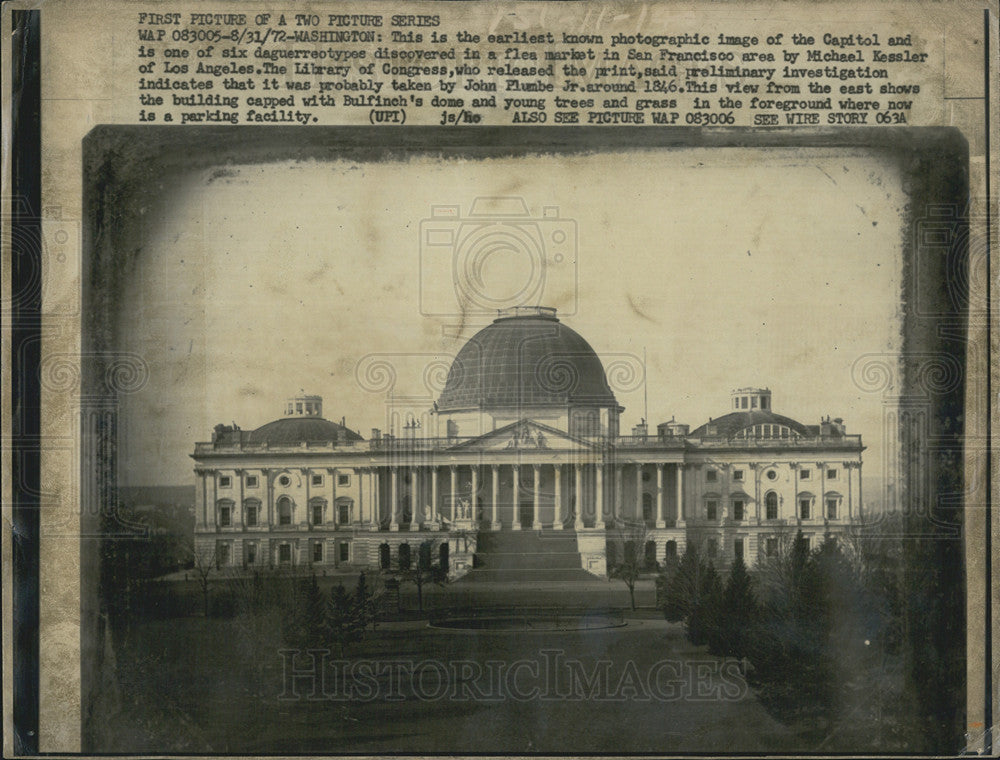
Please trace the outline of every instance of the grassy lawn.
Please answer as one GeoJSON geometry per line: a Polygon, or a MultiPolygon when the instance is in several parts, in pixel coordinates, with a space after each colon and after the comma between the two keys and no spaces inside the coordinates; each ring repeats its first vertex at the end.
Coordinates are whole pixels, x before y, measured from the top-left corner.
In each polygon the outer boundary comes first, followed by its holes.
{"type": "MultiPolygon", "coordinates": [[[[741,682],[737,663],[726,665],[686,641],[682,627],[665,623],[659,615],[642,612],[626,615],[626,626],[588,631],[500,632],[433,629],[418,615],[403,615],[397,622],[385,623],[346,653],[352,667],[362,668],[361,689],[353,698],[338,698],[337,680],[329,676],[316,699],[309,699],[310,681],[296,681],[299,698],[280,699],[287,685],[272,620],[249,632],[238,620],[193,616],[137,623],[118,639],[115,655],[120,692],[113,734],[117,751],[279,753],[588,752],[789,751],[797,744],[795,735],[769,716],[741,682]]],[[[443,606],[447,594],[439,591],[428,594],[429,607],[443,606]]],[[[559,589],[538,589],[538,599],[559,598],[559,589]]],[[[330,666],[326,674],[342,674],[343,670],[330,666]]]]}

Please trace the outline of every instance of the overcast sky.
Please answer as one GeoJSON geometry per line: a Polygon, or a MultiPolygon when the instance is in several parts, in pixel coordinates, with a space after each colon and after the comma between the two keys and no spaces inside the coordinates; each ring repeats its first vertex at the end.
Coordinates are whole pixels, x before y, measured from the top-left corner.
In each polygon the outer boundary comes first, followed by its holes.
{"type": "MultiPolygon", "coordinates": [[[[281,415],[284,398],[301,390],[324,396],[325,414],[363,432],[386,427],[386,392],[374,374],[359,383],[358,368],[378,353],[397,370],[393,396],[428,394],[426,368],[451,359],[467,338],[490,320],[477,315],[428,317],[421,310],[457,310],[451,288],[420,291],[422,266],[425,282],[450,283],[451,249],[422,249],[420,229],[434,205],[460,206],[460,221],[429,222],[437,229],[469,231],[470,203],[479,196],[520,196],[530,210],[525,224],[506,237],[530,248],[540,234],[549,263],[541,303],[557,307],[564,322],[585,337],[607,363],[647,355],[648,412],[652,425],[674,417],[693,426],[728,412],[730,389],[750,385],[771,387],[775,411],[813,425],[824,415],[844,418],[849,432],[865,436],[865,475],[881,475],[881,396],[861,391],[851,380],[851,366],[862,353],[898,353],[903,193],[896,163],[866,151],[822,149],[655,149],[640,151],[473,161],[421,157],[390,163],[292,162],[194,172],[155,208],[146,209],[143,247],[122,298],[121,349],[141,354],[150,365],[149,383],[125,402],[120,481],[125,485],[191,484],[193,442],[210,439],[213,424],[234,421],[249,430],[281,415]],[[545,207],[558,207],[558,220],[537,223],[545,207]],[[558,230],[567,236],[560,244],[550,238],[558,230]]],[[[483,241],[485,283],[496,293],[513,292],[525,274],[529,254],[506,251],[495,238],[483,241]]],[[[612,378],[627,430],[643,416],[643,385],[612,378]]]]}

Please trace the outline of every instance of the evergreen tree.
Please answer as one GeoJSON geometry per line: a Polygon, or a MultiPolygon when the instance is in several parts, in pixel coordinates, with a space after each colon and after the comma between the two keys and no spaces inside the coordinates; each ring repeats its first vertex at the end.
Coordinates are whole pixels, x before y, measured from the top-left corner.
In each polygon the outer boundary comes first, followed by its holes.
{"type": "Polygon", "coordinates": [[[700,580],[701,566],[696,547],[693,543],[689,543],[676,568],[675,572],[669,575],[665,584],[663,609],[666,619],[671,622],[678,622],[687,618],[697,596],[700,580]]]}
{"type": "Polygon", "coordinates": [[[303,649],[322,647],[325,642],[325,599],[320,589],[315,574],[299,581],[295,584],[292,613],[287,617],[286,639],[290,645],[303,649]]]}
{"type": "Polygon", "coordinates": [[[721,610],[723,589],[719,575],[710,561],[701,567],[696,587],[696,592],[688,614],[686,627],[687,637],[692,643],[698,645],[718,641],[719,619],[721,610]]]}
{"type": "Polygon", "coordinates": [[[731,566],[729,575],[723,593],[718,628],[719,634],[715,642],[710,642],[710,650],[719,655],[743,658],[747,656],[751,629],[756,620],[758,603],[753,588],[753,582],[742,559],[738,556],[731,566]]]}
{"type": "Polygon", "coordinates": [[[363,629],[358,616],[356,598],[347,592],[342,583],[332,588],[326,607],[325,624],[324,628],[327,638],[330,643],[339,647],[340,655],[342,659],[346,656],[346,649],[348,645],[357,641],[362,637],[363,629]]]}

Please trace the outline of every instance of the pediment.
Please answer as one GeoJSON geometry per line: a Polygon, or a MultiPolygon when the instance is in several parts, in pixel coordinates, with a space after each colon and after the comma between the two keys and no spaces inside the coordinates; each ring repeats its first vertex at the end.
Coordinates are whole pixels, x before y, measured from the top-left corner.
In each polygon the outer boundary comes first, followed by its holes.
{"type": "Polygon", "coordinates": [[[562,451],[571,450],[589,451],[595,448],[593,444],[552,427],[527,419],[523,419],[458,445],[454,449],[472,449],[484,451],[500,451],[523,450],[527,451],[554,450],[562,451]]]}

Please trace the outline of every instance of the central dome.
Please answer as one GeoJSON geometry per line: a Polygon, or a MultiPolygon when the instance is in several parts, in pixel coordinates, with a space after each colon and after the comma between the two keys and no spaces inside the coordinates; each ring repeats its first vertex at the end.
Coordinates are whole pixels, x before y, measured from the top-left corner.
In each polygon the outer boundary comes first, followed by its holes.
{"type": "Polygon", "coordinates": [[[519,407],[563,407],[569,405],[617,406],[617,402],[608,384],[602,362],[586,340],[577,333],[559,322],[553,309],[541,307],[518,307],[502,312],[495,321],[472,337],[462,348],[450,368],[444,389],[438,401],[438,411],[519,407]]]}

